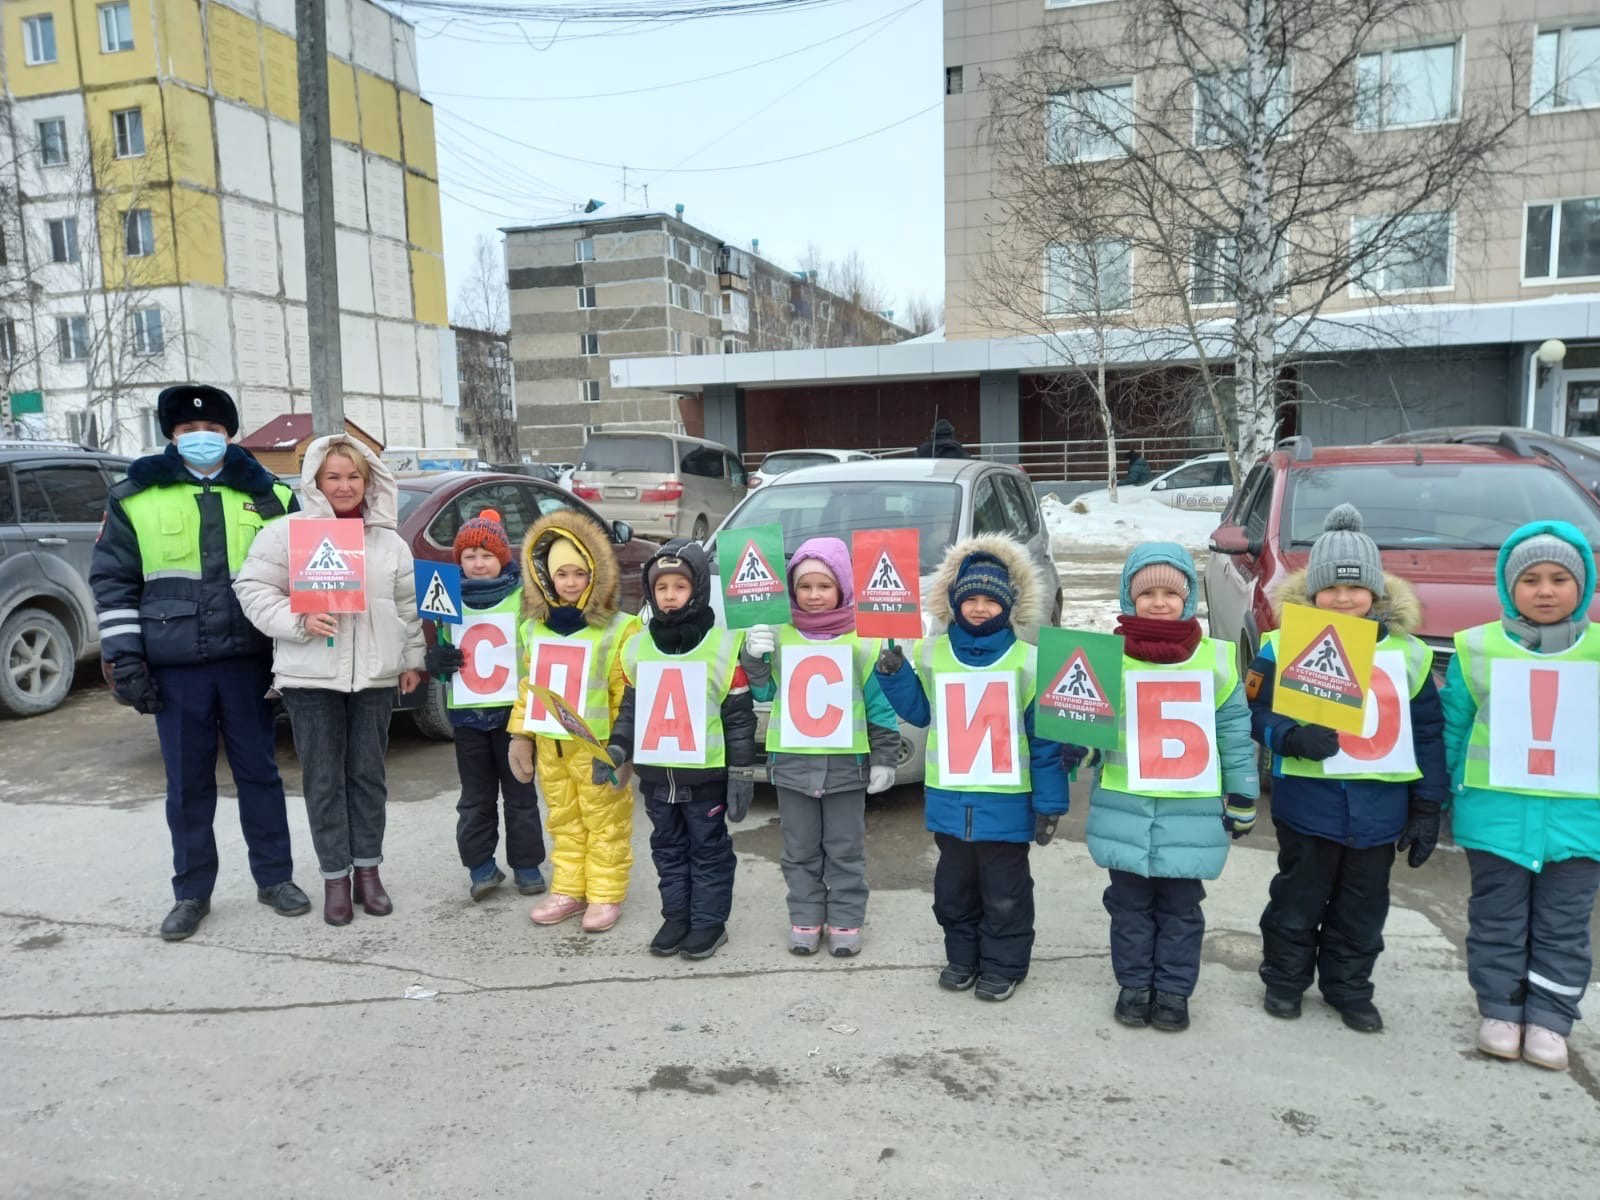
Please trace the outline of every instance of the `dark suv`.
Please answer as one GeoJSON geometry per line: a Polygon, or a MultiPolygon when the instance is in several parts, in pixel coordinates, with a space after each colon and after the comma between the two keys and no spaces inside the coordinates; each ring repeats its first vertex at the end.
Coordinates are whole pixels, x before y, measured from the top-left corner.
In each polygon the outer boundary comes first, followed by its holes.
{"type": "Polygon", "coordinates": [[[0,712],[12,716],[38,715],[59,707],[71,689],[76,661],[98,654],[99,634],[88,578],[94,545],[103,519],[110,486],[124,477],[128,458],[83,449],[69,443],[0,441],[0,712]]]}
{"type": "MultiPolygon", "coordinates": [[[[1385,569],[1411,582],[1424,609],[1419,635],[1434,649],[1436,668],[1445,669],[1457,631],[1495,619],[1500,612],[1495,561],[1506,536],[1527,521],[1558,518],[1576,525],[1593,543],[1600,534],[1600,501],[1548,456],[1508,432],[1492,444],[1385,445],[1317,448],[1304,438],[1289,439],[1252,467],[1213,535],[1203,582],[1212,636],[1237,646],[1242,669],[1253,659],[1262,635],[1276,627],[1270,596],[1283,577],[1305,565],[1328,512],[1340,502],[1354,503],[1363,515],[1365,532],[1377,542],[1385,569]]],[[[1600,617],[1600,602],[1590,615],[1600,617]]]]}

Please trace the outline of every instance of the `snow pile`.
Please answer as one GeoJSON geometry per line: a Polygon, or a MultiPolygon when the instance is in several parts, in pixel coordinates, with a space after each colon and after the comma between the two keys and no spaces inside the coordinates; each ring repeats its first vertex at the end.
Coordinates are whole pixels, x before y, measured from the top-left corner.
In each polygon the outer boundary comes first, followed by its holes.
{"type": "Polygon", "coordinates": [[[1141,496],[1113,504],[1103,491],[1063,503],[1050,495],[1041,500],[1041,512],[1052,539],[1052,553],[1060,555],[1082,547],[1116,547],[1125,549],[1146,541],[1174,541],[1192,550],[1206,549],[1210,535],[1220,524],[1217,512],[1182,511],[1141,496]]]}

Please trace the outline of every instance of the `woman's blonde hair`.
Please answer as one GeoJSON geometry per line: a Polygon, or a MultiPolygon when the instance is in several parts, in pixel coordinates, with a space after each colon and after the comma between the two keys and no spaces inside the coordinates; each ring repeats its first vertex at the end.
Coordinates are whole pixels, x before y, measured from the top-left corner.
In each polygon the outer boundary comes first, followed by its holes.
{"type": "MultiPolygon", "coordinates": [[[[371,471],[370,464],[358,444],[346,437],[340,437],[327,444],[323,457],[323,466],[332,455],[338,454],[350,460],[365,484],[371,484],[371,471]]],[[[318,466],[318,477],[322,472],[322,466],[318,466]]]]}

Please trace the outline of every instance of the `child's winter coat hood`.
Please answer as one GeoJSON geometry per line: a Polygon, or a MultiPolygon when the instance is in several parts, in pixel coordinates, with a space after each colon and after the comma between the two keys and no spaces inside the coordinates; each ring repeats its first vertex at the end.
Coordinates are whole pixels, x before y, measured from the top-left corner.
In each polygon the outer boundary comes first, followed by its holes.
{"type": "Polygon", "coordinates": [[[1507,538],[1497,557],[1496,570],[1497,589],[1505,618],[1518,621],[1522,617],[1516,609],[1505,578],[1511,552],[1522,542],[1539,535],[1551,535],[1569,544],[1577,551],[1585,566],[1585,578],[1582,594],[1574,616],[1581,619],[1586,616],[1596,593],[1596,566],[1593,551],[1587,539],[1579,529],[1568,522],[1556,520],[1532,521],[1513,531],[1507,538]]]}
{"type": "Polygon", "coordinates": [[[949,594],[959,575],[963,564],[971,555],[982,554],[993,558],[1004,566],[1016,591],[1016,600],[1010,612],[1010,628],[1019,635],[1038,625],[1044,613],[1045,585],[1024,544],[1004,534],[981,534],[964,539],[949,547],[924,593],[924,603],[931,617],[943,625],[956,627],[955,615],[949,600],[949,594]]]}
{"type": "Polygon", "coordinates": [[[1122,571],[1119,596],[1122,614],[1132,616],[1135,610],[1130,584],[1134,576],[1144,568],[1159,564],[1171,566],[1182,574],[1187,582],[1188,592],[1180,619],[1187,620],[1193,618],[1197,610],[1199,595],[1198,577],[1191,555],[1179,544],[1167,542],[1147,542],[1137,546],[1131,551],[1122,571]]]}
{"type": "Polygon", "coordinates": [[[547,568],[547,558],[551,544],[558,538],[564,538],[577,548],[590,567],[591,583],[583,611],[585,623],[603,629],[617,612],[620,595],[620,574],[609,536],[596,521],[576,512],[563,510],[548,514],[530,527],[524,541],[521,554],[523,589],[523,618],[547,623],[552,608],[561,606],[547,568]]]}
{"type": "Polygon", "coordinates": [[[398,487],[393,473],[371,449],[357,439],[343,434],[317,438],[308,445],[303,461],[299,489],[303,515],[326,518],[336,516],[332,504],[319,490],[316,479],[334,441],[343,443],[337,448],[342,455],[351,447],[363,456],[369,469],[364,501],[364,523],[369,526],[396,529],[398,522],[398,487]]]}
{"type": "MultiPolygon", "coordinates": [[[[1385,572],[1384,577],[1385,596],[1376,599],[1369,616],[1381,622],[1393,632],[1414,636],[1422,623],[1423,614],[1420,601],[1411,585],[1401,577],[1385,572]]],[[[1271,598],[1274,612],[1281,621],[1284,605],[1297,604],[1314,607],[1314,597],[1307,595],[1306,570],[1300,569],[1286,576],[1274,591],[1271,598]]]]}

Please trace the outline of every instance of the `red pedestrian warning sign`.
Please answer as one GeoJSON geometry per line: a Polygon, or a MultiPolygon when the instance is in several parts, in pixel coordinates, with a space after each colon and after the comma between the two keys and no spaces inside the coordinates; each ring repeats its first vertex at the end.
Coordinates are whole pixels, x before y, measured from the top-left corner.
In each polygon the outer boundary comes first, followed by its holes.
{"type": "Polygon", "coordinates": [[[1362,731],[1367,690],[1371,684],[1377,625],[1372,621],[1293,604],[1284,607],[1278,650],[1278,673],[1274,688],[1273,709],[1281,714],[1357,735],[1362,731]]]}
{"type": "Polygon", "coordinates": [[[852,535],[852,566],[857,589],[855,598],[857,634],[863,637],[882,637],[915,640],[923,635],[920,607],[919,530],[913,529],[859,530],[852,535]]]}
{"type": "Polygon", "coordinates": [[[297,613],[329,613],[362,612],[366,611],[364,525],[360,519],[289,517],[290,611],[297,613]]]}

